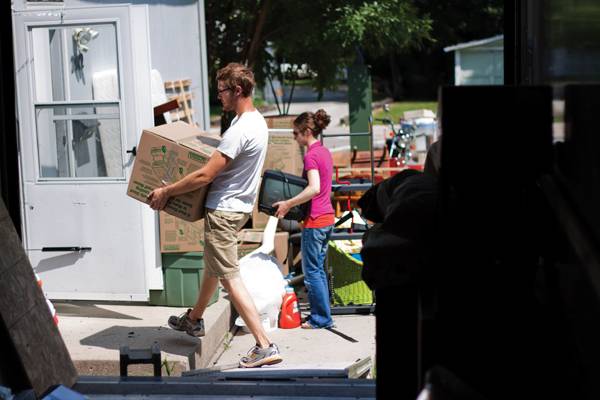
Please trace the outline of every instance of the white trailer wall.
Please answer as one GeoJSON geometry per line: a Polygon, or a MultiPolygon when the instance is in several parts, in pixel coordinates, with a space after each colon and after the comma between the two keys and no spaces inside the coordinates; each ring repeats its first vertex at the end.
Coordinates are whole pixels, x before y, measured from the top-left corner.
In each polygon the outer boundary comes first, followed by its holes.
{"type": "MultiPolygon", "coordinates": [[[[209,129],[208,79],[215,79],[207,76],[206,44],[205,37],[204,0],[132,1],[100,1],[66,0],[62,2],[49,3],[55,8],[60,7],[70,8],[81,7],[97,7],[121,4],[145,4],[149,5],[150,43],[152,67],[160,72],[164,81],[188,78],[192,78],[193,106],[195,112],[194,119],[202,129],[209,129]]],[[[46,8],[50,6],[42,6],[34,5],[23,0],[14,0],[14,9],[19,10],[33,10],[46,8]]]]}

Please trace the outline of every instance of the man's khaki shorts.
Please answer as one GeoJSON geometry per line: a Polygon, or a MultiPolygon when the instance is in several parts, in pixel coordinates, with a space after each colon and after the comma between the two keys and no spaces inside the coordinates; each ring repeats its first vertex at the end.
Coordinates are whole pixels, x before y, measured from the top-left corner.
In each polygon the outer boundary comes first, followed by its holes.
{"type": "Polygon", "coordinates": [[[239,266],[237,248],[238,233],[249,218],[250,214],[239,212],[233,212],[205,209],[204,221],[205,233],[205,241],[204,258],[205,272],[214,277],[221,279],[231,279],[239,276],[239,266]]]}

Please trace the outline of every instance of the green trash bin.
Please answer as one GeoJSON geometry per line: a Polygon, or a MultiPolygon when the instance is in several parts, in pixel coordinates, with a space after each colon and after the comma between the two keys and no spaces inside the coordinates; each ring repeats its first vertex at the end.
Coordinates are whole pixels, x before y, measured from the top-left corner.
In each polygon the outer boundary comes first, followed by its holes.
{"type": "MultiPolygon", "coordinates": [[[[162,259],[164,286],[164,290],[150,290],[150,304],[155,305],[181,307],[193,307],[196,302],[203,277],[204,269],[203,252],[189,252],[187,253],[162,253],[162,259]]],[[[213,304],[219,299],[219,287],[210,299],[209,305],[213,304]]]]}

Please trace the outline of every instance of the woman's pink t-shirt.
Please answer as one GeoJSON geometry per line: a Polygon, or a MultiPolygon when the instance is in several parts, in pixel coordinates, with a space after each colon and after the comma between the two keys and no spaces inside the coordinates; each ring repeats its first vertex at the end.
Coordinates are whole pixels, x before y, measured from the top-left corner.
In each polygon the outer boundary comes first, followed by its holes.
{"type": "Polygon", "coordinates": [[[314,169],[318,170],[320,181],[320,193],[312,198],[310,206],[310,217],[314,219],[322,215],[329,214],[333,214],[334,210],[331,203],[331,193],[333,166],[333,161],[330,151],[318,141],[308,147],[307,152],[304,157],[304,177],[307,178],[307,171],[314,169]]]}

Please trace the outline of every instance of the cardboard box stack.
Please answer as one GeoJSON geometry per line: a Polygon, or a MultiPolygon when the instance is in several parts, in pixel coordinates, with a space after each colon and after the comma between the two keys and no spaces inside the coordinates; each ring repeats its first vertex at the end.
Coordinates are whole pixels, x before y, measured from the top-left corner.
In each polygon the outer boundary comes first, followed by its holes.
{"type": "MultiPolygon", "coordinates": [[[[177,122],[146,129],[142,133],[127,192],[129,196],[147,204],[147,196],[154,188],[175,182],[206,164],[221,140],[187,123],[177,122]]],[[[167,205],[164,211],[159,213],[160,245],[162,253],[204,252],[204,223],[201,219],[208,186],[193,192],[172,198],[167,205]]],[[[301,176],[303,165],[303,151],[294,140],[291,127],[293,118],[288,117],[287,125],[290,129],[270,131],[268,151],[263,169],[277,169],[301,176]]],[[[253,213],[253,229],[240,231],[238,254],[240,258],[259,247],[262,241],[263,230],[268,219],[267,215],[259,213],[256,207],[253,213]]],[[[275,257],[282,263],[287,275],[288,232],[277,232],[275,239],[275,257]]],[[[282,126],[280,121],[275,126],[282,126]]]]}
{"type": "Polygon", "coordinates": [[[265,120],[269,129],[293,129],[293,122],[299,115],[284,115],[282,116],[278,115],[276,116],[264,116],[265,120]]]}
{"type": "MultiPolygon", "coordinates": [[[[148,194],[154,189],[163,185],[173,183],[205,165],[220,142],[220,138],[209,134],[189,124],[180,121],[173,123],[145,129],[143,132],[137,149],[137,153],[129,183],[127,193],[130,197],[146,203],[148,194]]],[[[187,221],[195,221],[201,219],[208,187],[204,187],[195,191],[174,197],[168,202],[164,211],[172,215],[187,221]]]]}
{"type": "MultiPolygon", "coordinates": [[[[266,118],[267,122],[270,127],[276,126],[279,128],[273,128],[269,130],[269,139],[267,153],[264,165],[262,171],[269,169],[279,170],[299,176],[301,176],[303,171],[303,163],[304,149],[300,147],[293,137],[292,123],[296,116],[282,116],[270,121],[268,117],[266,118]]],[[[259,212],[256,203],[252,215],[252,228],[257,229],[264,228],[268,219],[267,215],[259,212]]]]}
{"type": "Polygon", "coordinates": [[[164,212],[159,212],[159,221],[160,239],[161,253],[173,253],[196,252],[200,252],[204,251],[204,220],[192,222],[185,221],[181,219],[168,214],[164,212]]]}
{"type": "Polygon", "coordinates": [[[237,251],[238,255],[238,259],[240,259],[246,255],[250,253],[262,245],[259,243],[238,243],[238,247],[237,251]]]}

